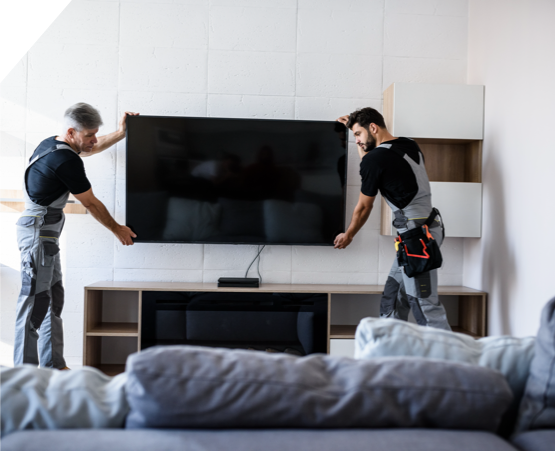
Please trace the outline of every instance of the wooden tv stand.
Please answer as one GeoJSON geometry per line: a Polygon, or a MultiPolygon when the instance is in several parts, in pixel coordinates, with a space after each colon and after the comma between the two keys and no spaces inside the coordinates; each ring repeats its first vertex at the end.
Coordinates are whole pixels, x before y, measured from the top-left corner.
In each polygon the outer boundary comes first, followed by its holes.
{"type": "MultiPolygon", "coordinates": [[[[330,350],[330,344],[354,340],[356,324],[335,324],[332,320],[332,312],[341,310],[347,303],[346,299],[359,298],[363,300],[371,298],[371,302],[377,302],[384,289],[384,285],[328,285],[306,284],[264,284],[258,288],[218,288],[216,284],[198,283],[117,282],[110,281],[95,283],[85,287],[84,312],[83,365],[97,367],[110,376],[123,372],[125,368],[125,361],[128,355],[141,350],[141,309],[143,291],[224,292],[246,292],[323,293],[328,295],[328,354],[330,350]]],[[[487,293],[462,286],[439,286],[438,290],[442,303],[449,298],[456,303],[457,322],[452,324],[453,330],[478,338],[486,336],[487,293]]]]}

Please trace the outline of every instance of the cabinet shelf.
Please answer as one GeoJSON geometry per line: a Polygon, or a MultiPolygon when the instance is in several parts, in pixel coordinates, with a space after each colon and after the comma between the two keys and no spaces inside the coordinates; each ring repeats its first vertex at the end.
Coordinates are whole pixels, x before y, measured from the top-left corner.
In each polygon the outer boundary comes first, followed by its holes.
{"type": "Polygon", "coordinates": [[[86,333],[87,336],[126,336],[137,337],[139,329],[138,323],[112,322],[106,322],[102,323],[99,323],[91,327],[86,333]]]}
{"type": "Polygon", "coordinates": [[[330,325],[330,339],[354,339],[357,325],[330,325]]]}
{"type": "Polygon", "coordinates": [[[430,181],[434,182],[454,182],[481,183],[482,141],[476,140],[468,140],[430,139],[417,138],[415,139],[423,153],[427,172],[430,181]]]}

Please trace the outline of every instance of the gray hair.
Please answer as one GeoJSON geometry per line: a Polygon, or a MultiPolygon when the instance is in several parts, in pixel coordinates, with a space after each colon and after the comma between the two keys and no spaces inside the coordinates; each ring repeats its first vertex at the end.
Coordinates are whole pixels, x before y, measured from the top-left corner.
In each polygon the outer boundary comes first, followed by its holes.
{"type": "Polygon", "coordinates": [[[67,131],[70,127],[77,131],[88,130],[99,128],[103,123],[101,116],[97,109],[86,103],[79,102],[73,105],[66,110],[64,114],[64,123],[67,131]]]}

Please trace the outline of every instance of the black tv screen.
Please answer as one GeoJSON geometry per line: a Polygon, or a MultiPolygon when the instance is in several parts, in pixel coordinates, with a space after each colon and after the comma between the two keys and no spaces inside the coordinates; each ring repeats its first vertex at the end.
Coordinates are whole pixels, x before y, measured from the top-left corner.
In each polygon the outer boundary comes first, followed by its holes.
{"type": "Polygon", "coordinates": [[[319,121],[133,116],[127,118],[127,134],[126,223],[137,235],[136,242],[177,243],[224,243],[243,244],[332,245],[337,234],[344,231],[345,221],[347,150],[345,125],[333,121],[319,121]]]}

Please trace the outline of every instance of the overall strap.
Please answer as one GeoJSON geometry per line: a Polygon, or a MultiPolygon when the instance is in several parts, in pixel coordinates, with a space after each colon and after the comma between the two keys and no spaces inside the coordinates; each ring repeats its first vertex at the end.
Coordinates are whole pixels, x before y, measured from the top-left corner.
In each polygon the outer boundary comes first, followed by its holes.
{"type": "MultiPolygon", "coordinates": [[[[389,150],[394,152],[399,156],[402,158],[404,158],[406,154],[407,153],[399,149],[394,146],[390,146],[392,147],[389,147],[389,150]]],[[[423,154],[421,150],[419,148],[418,153],[420,160],[421,161],[416,164],[421,164],[424,160],[423,154]]]]}
{"type": "Polygon", "coordinates": [[[56,144],[41,153],[33,158],[29,163],[28,167],[29,167],[37,161],[47,155],[57,150],[62,149],[67,149],[77,154],[69,145],[65,144],[56,144]]]}
{"type": "Polygon", "coordinates": [[[406,152],[403,151],[393,146],[388,149],[391,151],[392,151],[402,158],[406,155],[406,152]]]}

